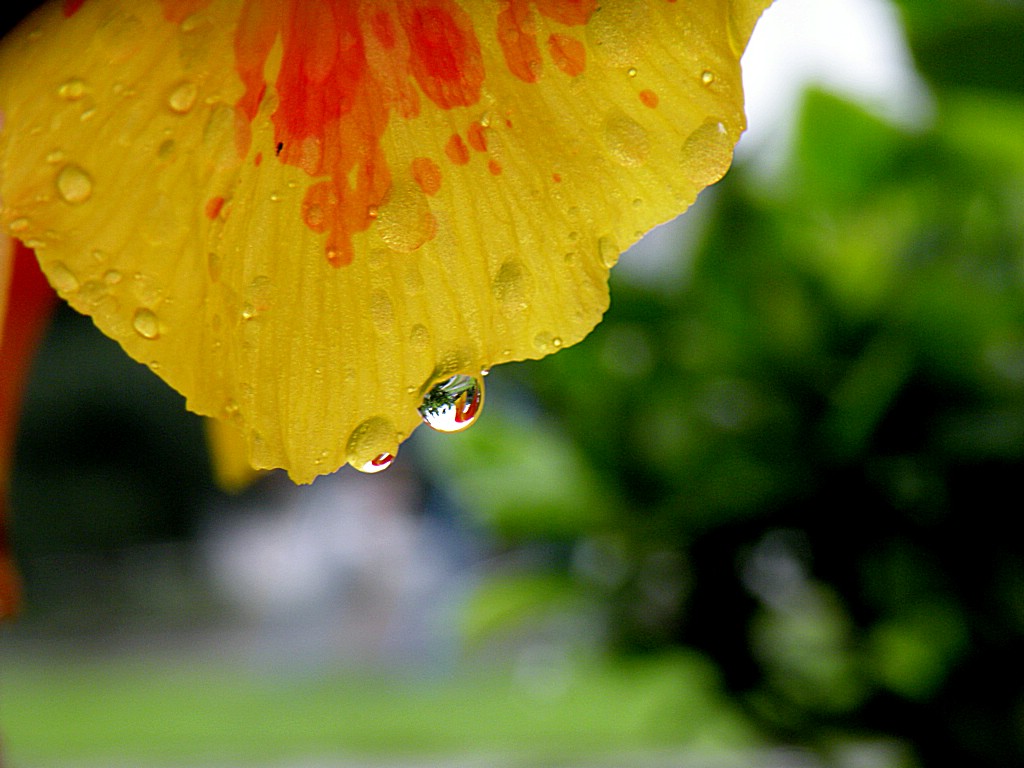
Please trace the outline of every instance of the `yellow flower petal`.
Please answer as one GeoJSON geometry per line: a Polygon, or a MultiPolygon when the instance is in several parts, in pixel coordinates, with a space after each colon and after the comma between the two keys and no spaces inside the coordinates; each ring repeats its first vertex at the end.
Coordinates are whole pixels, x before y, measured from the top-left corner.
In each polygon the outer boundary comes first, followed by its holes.
{"type": "Polygon", "coordinates": [[[0,52],[0,107],[6,120],[0,139],[0,224],[35,249],[48,278],[68,301],[186,396],[190,409],[237,422],[257,467],[284,466],[296,480],[396,453],[399,444],[420,422],[417,405],[436,382],[503,362],[542,356],[584,338],[607,308],[607,273],[624,247],[685,208],[726,170],[744,123],[738,59],[765,0],[610,0],[305,2],[297,0],[78,0],[45,7],[5,41],[0,52]]]}

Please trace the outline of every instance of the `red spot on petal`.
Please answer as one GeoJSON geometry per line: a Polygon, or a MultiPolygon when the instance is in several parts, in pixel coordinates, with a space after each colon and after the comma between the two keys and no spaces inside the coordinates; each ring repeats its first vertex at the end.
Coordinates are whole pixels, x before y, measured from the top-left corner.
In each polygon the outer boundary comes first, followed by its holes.
{"type": "Polygon", "coordinates": [[[205,207],[205,215],[212,220],[218,217],[225,203],[225,198],[221,196],[217,196],[208,200],[205,207]]]}
{"type": "Polygon", "coordinates": [[[262,152],[258,152],[255,156],[253,160],[254,165],[258,167],[261,165],[263,158],[262,152]]]}
{"type": "Polygon", "coordinates": [[[425,157],[417,157],[412,162],[411,169],[413,178],[422,191],[429,196],[435,195],[440,189],[442,181],[442,173],[440,167],[432,159],[425,157]]]}
{"type": "Polygon", "coordinates": [[[571,77],[576,77],[584,72],[586,65],[586,53],[584,45],[578,39],[562,34],[551,34],[548,39],[548,48],[551,56],[557,68],[571,77]]]}
{"type": "Polygon", "coordinates": [[[488,161],[488,169],[491,174],[496,175],[500,175],[502,172],[502,166],[496,160],[492,159],[488,161]]]}
{"type": "Polygon", "coordinates": [[[485,152],[487,148],[486,133],[485,135],[486,128],[479,122],[473,122],[469,127],[467,134],[467,140],[470,147],[479,152],[485,152]]]}
{"type": "Polygon", "coordinates": [[[84,4],[84,0],[64,0],[62,9],[63,15],[67,18],[69,18],[79,11],[84,4]]]}
{"type": "Polygon", "coordinates": [[[535,5],[537,10],[542,16],[567,26],[584,25],[598,5],[596,0],[522,0],[506,0],[507,4],[498,17],[497,33],[507,67],[512,74],[525,82],[537,82],[541,67],[541,57],[536,35],[536,28],[530,6],[535,5]]]}
{"type": "Polygon", "coordinates": [[[552,176],[552,180],[556,183],[561,183],[562,179],[562,178],[561,174],[557,173],[553,173],[552,176]]]}
{"type": "Polygon", "coordinates": [[[649,108],[656,108],[659,103],[659,97],[654,91],[647,89],[640,91],[638,95],[642,103],[649,108]]]}
{"type": "Polygon", "coordinates": [[[469,162],[470,156],[469,150],[465,143],[459,134],[452,134],[445,146],[445,153],[451,162],[457,165],[465,165],[469,162]]]}

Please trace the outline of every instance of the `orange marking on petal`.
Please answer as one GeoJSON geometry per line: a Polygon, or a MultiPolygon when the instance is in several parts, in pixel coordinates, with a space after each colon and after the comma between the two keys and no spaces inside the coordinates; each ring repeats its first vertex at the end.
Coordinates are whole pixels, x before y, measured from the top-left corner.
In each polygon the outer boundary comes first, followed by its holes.
{"type": "Polygon", "coordinates": [[[261,165],[263,158],[262,152],[258,152],[255,156],[253,160],[254,165],[258,167],[261,165]]]}
{"type": "Polygon", "coordinates": [[[470,157],[469,149],[459,134],[452,134],[445,146],[445,153],[452,163],[459,165],[464,165],[468,164],[470,157]]]}
{"type": "Polygon", "coordinates": [[[412,161],[411,168],[413,179],[424,193],[430,196],[435,195],[440,189],[442,181],[442,173],[440,167],[432,159],[425,157],[417,157],[412,161]]]}
{"type": "Polygon", "coordinates": [[[488,163],[488,169],[491,174],[496,175],[500,175],[502,172],[502,166],[495,159],[490,159],[488,163]]]}
{"type": "Polygon", "coordinates": [[[469,127],[467,134],[468,145],[478,152],[485,152],[487,148],[487,144],[485,131],[485,127],[479,122],[473,122],[469,127]]]}
{"type": "MultiPolygon", "coordinates": [[[[567,26],[585,25],[597,6],[597,0],[532,0],[506,0],[507,4],[498,17],[497,36],[503,52],[507,68],[516,77],[528,83],[537,82],[541,68],[541,57],[536,35],[536,29],[530,7],[533,3],[542,16],[567,26]]],[[[553,54],[558,67],[559,58],[553,54]]]]}
{"type": "Polygon", "coordinates": [[[552,176],[552,180],[556,183],[561,183],[562,179],[561,174],[557,173],[553,173],[552,176]]]}
{"type": "Polygon", "coordinates": [[[642,103],[649,108],[656,108],[659,103],[659,97],[653,90],[645,89],[640,91],[638,95],[642,103]]]}
{"type": "Polygon", "coordinates": [[[538,11],[547,18],[568,26],[583,25],[587,23],[591,15],[596,9],[598,4],[597,0],[535,0],[538,11]]]}
{"type": "Polygon", "coordinates": [[[205,215],[212,220],[216,218],[220,214],[225,202],[225,198],[221,196],[217,196],[208,200],[205,209],[205,215]]]}
{"type": "Polygon", "coordinates": [[[586,53],[584,45],[578,40],[570,36],[562,34],[551,34],[548,39],[548,48],[551,56],[557,68],[571,77],[576,77],[584,72],[586,65],[586,53]]]}
{"type": "Polygon", "coordinates": [[[479,102],[484,73],[481,51],[468,14],[450,0],[435,0],[431,3],[417,4],[403,3],[400,7],[400,19],[409,41],[411,50],[410,69],[420,87],[430,100],[443,109],[471,105],[479,102]]]}

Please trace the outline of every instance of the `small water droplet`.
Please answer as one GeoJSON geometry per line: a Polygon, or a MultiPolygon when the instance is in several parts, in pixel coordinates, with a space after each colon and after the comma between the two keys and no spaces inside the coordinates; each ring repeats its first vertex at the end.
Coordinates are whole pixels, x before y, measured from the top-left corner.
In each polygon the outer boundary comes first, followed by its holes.
{"type": "Polygon", "coordinates": [[[701,80],[704,85],[711,85],[715,80],[715,76],[713,72],[709,70],[704,70],[701,75],[701,80]]]}
{"type": "Polygon", "coordinates": [[[117,270],[111,269],[106,271],[102,278],[104,282],[109,285],[115,285],[121,282],[123,275],[117,270]]]}
{"type": "Polygon", "coordinates": [[[68,164],[58,173],[56,180],[56,187],[62,199],[69,204],[80,204],[86,201],[91,197],[93,184],[91,178],[87,172],[78,165],[68,164]]]}
{"type": "Polygon", "coordinates": [[[153,340],[158,338],[160,334],[159,320],[156,315],[152,310],[145,308],[140,308],[135,311],[133,318],[133,326],[138,335],[148,340],[153,340]]]}
{"type": "Polygon", "coordinates": [[[603,236],[598,241],[598,254],[602,264],[609,269],[616,265],[620,256],[620,250],[618,245],[611,236],[603,236]]]}
{"type": "Polygon", "coordinates": [[[634,78],[638,75],[638,70],[634,67],[629,67],[627,70],[627,74],[630,78],[634,78]]]}
{"type": "Polygon", "coordinates": [[[434,430],[447,433],[458,432],[471,426],[478,417],[483,405],[484,387],[482,380],[469,375],[457,374],[436,385],[426,394],[418,411],[424,422],[434,430]]]}
{"type": "Polygon", "coordinates": [[[66,159],[65,153],[61,150],[57,149],[48,153],[46,157],[46,162],[53,164],[58,164],[62,162],[66,159]]]}
{"type": "Polygon", "coordinates": [[[80,284],[77,278],[63,262],[58,261],[50,264],[47,272],[50,282],[57,291],[64,294],[73,292],[78,289],[80,284]]]}
{"type": "Polygon", "coordinates": [[[14,234],[22,232],[28,228],[30,224],[29,220],[24,217],[19,217],[9,222],[8,229],[10,233],[14,234]]]}
{"type": "Polygon", "coordinates": [[[391,453],[385,452],[378,455],[369,461],[359,465],[355,465],[355,468],[362,473],[370,474],[379,472],[388,468],[395,461],[395,455],[391,453]]]}
{"type": "Polygon", "coordinates": [[[197,99],[198,93],[198,87],[195,82],[185,81],[175,87],[168,97],[168,104],[171,110],[179,114],[186,114],[192,109],[197,99]]]}
{"type": "Polygon", "coordinates": [[[68,101],[75,101],[82,98],[86,90],[86,86],[85,81],[79,78],[71,78],[59,86],[58,91],[58,95],[62,98],[68,101]]]}

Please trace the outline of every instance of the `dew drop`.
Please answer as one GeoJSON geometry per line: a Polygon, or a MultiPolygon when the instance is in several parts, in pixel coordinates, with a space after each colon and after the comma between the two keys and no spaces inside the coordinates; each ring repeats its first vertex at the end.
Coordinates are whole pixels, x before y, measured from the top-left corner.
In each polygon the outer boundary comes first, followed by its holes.
{"type": "Polygon", "coordinates": [[[111,269],[106,271],[103,277],[103,281],[108,285],[115,285],[120,283],[123,278],[122,274],[117,270],[111,269]]]}
{"type": "Polygon", "coordinates": [[[605,236],[598,239],[598,254],[602,264],[607,268],[610,269],[616,265],[620,256],[620,250],[618,245],[611,236],[605,236]]]}
{"type": "Polygon", "coordinates": [[[629,78],[634,78],[638,75],[638,70],[634,67],[629,67],[627,70],[627,74],[629,78]]]}
{"type": "Polygon", "coordinates": [[[641,125],[623,112],[616,110],[609,114],[603,124],[603,136],[605,144],[613,158],[621,165],[625,167],[634,167],[642,165],[647,161],[651,150],[650,140],[647,130],[641,125]]]}
{"type": "Polygon", "coordinates": [[[709,70],[704,70],[701,75],[701,80],[704,85],[711,85],[715,80],[715,76],[713,72],[709,70]]]}
{"type": "Polygon", "coordinates": [[[133,318],[133,328],[139,336],[148,340],[153,340],[158,338],[160,334],[159,321],[156,315],[153,311],[146,308],[140,308],[135,311],[133,318]]]}
{"type": "Polygon", "coordinates": [[[58,174],[56,180],[56,186],[59,194],[64,201],[70,204],[82,204],[91,197],[93,185],[92,180],[88,173],[78,165],[68,164],[58,174]]]}
{"type": "Polygon", "coordinates": [[[346,448],[346,461],[361,472],[375,472],[383,470],[392,463],[397,452],[398,446],[397,433],[391,422],[384,417],[376,416],[368,419],[359,424],[350,435],[346,448]]]}
{"type": "Polygon", "coordinates": [[[189,81],[185,81],[176,86],[172,92],[168,95],[168,104],[171,110],[179,114],[186,114],[192,109],[197,99],[198,93],[198,86],[193,82],[189,81]]]}
{"type": "Polygon", "coordinates": [[[77,290],[80,284],[77,278],[63,262],[57,261],[50,264],[47,272],[50,282],[57,291],[63,294],[70,293],[77,290]]]}
{"type": "Polygon", "coordinates": [[[434,430],[447,433],[457,432],[466,429],[476,421],[482,408],[484,395],[483,381],[470,375],[458,374],[436,385],[426,394],[418,411],[424,422],[434,430]]]}
{"type": "Polygon", "coordinates": [[[65,153],[61,150],[57,149],[50,152],[46,155],[46,162],[52,164],[57,164],[62,162],[66,159],[65,153]]]}
{"type": "Polygon", "coordinates": [[[683,170],[691,180],[700,187],[706,186],[716,182],[727,172],[732,160],[733,142],[724,124],[715,118],[707,118],[686,140],[682,148],[682,162],[683,170]]]}
{"type": "Polygon", "coordinates": [[[81,99],[85,93],[86,89],[85,81],[79,78],[71,78],[59,86],[58,91],[59,97],[68,101],[75,101],[81,99]]]}
{"type": "Polygon", "coordinates": [[[28,219],[24,217],[19,217],[9,222],[8,227],[9,232],[13,234],[19,233],[25,231],[31,225],[28,219]]]}

